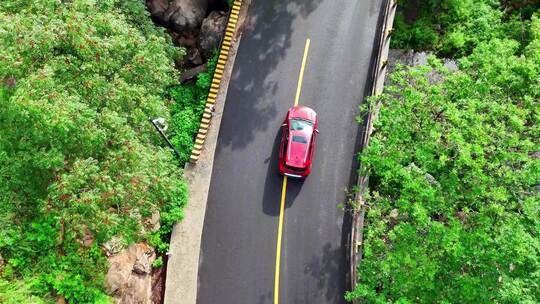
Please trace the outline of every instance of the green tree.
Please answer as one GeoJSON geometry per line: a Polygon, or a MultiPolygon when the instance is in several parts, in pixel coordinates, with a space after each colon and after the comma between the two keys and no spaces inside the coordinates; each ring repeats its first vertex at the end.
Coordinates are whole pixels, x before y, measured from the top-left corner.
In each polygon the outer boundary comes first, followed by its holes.
{"type": "Polygon", "coordinates": [[[479,42],[470,55],[460,60],[460,71],[452,73],[444,69],[439,61],[432,57],[429,66],[410,68],[402,67],[391,75],[392,83],[380,98],[382,106],[371,142],[360,158],[370,177],[369,207],[365,234],[364,257],[358,274],[359,286],[347,295],[347,299],[359,298],[368,303],[538,303],[540,299],[540,195],[538,189],[540,182],[540,160],[537,154],[540,149],[540,35],[540,19],[532,17],[532,40],[520,56],[521,42],[508,39],[492,39],[487,42],[479,42]],[[427,74],[440,73],[440,81],[429,81],[427,74]]]}
{"type": "Polygon", "coordinates": [[[169,109],[163,98],[177,79],[173,61],[182,55],[182,50],[174,48],[163,32],[152,25],[141,1],[44,0],[34,1],[13,0],[0,2],[0,139],[0,253],[6,263],[0,270],[0,298],[19,292],[20,297],[38,296],[46,301],[57,295],[62,295],[71,303],[96,303],[109,301],[103,290],[104,272],[108,264],[100,246],[114,235],[120,236],[126,244],[146,238],[155,240],[170,230],[173,223],[182,217],[182,208],[187,198],[187,188],[169,150],[161,145],[161,140],[148,122],[148,118],[159,116],[169,118],[169,109]],[[150,237],[144,219],[161,210],[163,230],[150,237]],[[5,287],[8,281],[16,288],[5,287]]]}

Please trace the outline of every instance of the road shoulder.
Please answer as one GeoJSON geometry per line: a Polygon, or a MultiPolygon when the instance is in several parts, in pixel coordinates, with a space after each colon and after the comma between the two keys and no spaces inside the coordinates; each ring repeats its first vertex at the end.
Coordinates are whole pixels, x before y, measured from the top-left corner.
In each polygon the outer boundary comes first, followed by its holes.
{"type": "Polygon", "coordinates": [[[223,77],[217,98],[211,124],[209,128],[203,150],[196,164],[188,163],[184,169],[184,176],[190,190],[190,195],[187,206],[184,210],[184,219],[175,225],[172,232],[168,256],[165,294],[164,303],[169,304],[195,304],[197,299],[199,261],[201,241],[208,195],[212,173],[215,151],[230,78],[234,64],[238,47],[240,43],[242,24],[245,19],[250,1],[243,1],[238,24],[233,44],[229,51],[229,59],[225,66],[223,77]]]}

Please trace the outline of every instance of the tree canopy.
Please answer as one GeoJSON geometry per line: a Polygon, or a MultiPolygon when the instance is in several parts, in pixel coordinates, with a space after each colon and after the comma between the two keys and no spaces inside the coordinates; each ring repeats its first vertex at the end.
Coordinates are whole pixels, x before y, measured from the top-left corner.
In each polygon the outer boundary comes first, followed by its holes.
{"type": "Polygon", "coordinates": [[[163,143],[147,120],[152,117],[169,117],[169,108],[164,99],[169,87],[178,81],[173,62],[183,50],[174,48],[164,33],[151,23],[142,1],[43,0],[35,1],[10,0],[0,2],[0,144],[0,255],[6,263],[0,266],[0,303],[36,302],[34,295],[48,302],[59,294],[70,302],[93,303],[108,301],[103,289],[103,276],[107,265],[101,246],[114,235],[119,237],[125,244],[148,238],[159,244],[159,237],[151,236],[144,220],[160,210],[164,235],[181,216],[187,193],[180,171],[169,150],[159,146],[163,143]]]}
{"type": "Polygon", "coordinates": [[[459,61],[460,70],[456,72],[447,71],[436,57],[431,57],[429,66],[401,67],[391,75],[391,85],[387,86],[383,95],[370,101],[381,101],[382,105],[371,141],[359,158],[370,177],[370,188],[367,199],[369,205],[364,244],[364,258],[358,271],[358,287],[345,297],[362,299],[367,303],[540,303],[540,126],[540,18],[533,16],[530,25],[531,40],[525,45],[511,37],[478,40],[470,54],[459,61]],[[439,73],[438,81],[429,80],[428,74],[439,73]]]}
{"type": "Polygon", "coordinates": [[[483,41],[488,41],[495,38],[502,39],[508,38],[518,41],[521,46],[526,46],[530,41],[532,37],[530,22],[531,16],[540,6],[537,1],[517,0],[438,0],[418,1],[404,0],[398,2],[402,14],[396,14],[395,29],[391,47],[434,51],[444,56],[459,57],[470,54],[477,44],[483,41]]]}

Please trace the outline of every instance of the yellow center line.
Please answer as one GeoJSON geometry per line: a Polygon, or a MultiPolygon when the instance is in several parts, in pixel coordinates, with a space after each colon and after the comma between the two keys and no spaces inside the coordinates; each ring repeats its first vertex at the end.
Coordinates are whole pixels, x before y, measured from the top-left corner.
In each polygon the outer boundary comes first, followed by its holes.
{"type": "Polygon", "coordinates": [[[279,296],[279,284],[280,274],[279,276],[280,268],[281,244],[283,224],[284,212],[285,200],[286,196],[287,176],[285,176],[283,180],[282,192],[280,206],[280,212],[278,228],[277,245],[275,276],[274,299],[274,304],[278,304],[279,296]]]}
{"type": "Polygon", "coordinates": [[[310,41],[309,37],[306,41],[306,43],[303,58],[300,72],[299,77],[298,83],[295,100],[294,102],[294,106],[298,106],[299,100],[302,84],[305,67],[309,50],[310,45],[310,41]]]}
{"type": "MultiPolygon", "coordinates": [[[[287,187],[287,176],[284,176],[282,190],[278,228],[276,258],[275,278],[274,295],[274,304],[278,304],[279,300],[279,292],[280,270],[281,245],[284,215],[285,211],[286,185],[287,187]]],[[[310,45],[310,41],[309,37],[306,41],[300,72],[299,77],[296,95],[294,103],[294,107],[298,105],[302,85],[303,77],[304,73],[308,55],[310,45]]]]}

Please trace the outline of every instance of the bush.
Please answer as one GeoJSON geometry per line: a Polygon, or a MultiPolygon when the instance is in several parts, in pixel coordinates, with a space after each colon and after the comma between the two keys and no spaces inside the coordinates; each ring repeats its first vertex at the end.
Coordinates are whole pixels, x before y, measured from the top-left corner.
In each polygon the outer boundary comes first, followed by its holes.
{"type": "Polygon", "coordinates": [[[402,14],[397,15],[395,24],[396,32],[392,41],[392,47],[399,48],[434,51],[445,57],[460,57],[470,54],[478,43],[489,41],[496,38],[502,39],[511,38],[519,42],[522,47],[526,46],[531,40],[530,19],[534,10],[540,8],[540,4],[532,2],[517,3],[506,1],[478,0],[431,0],[429,1],[420,1],[420,3],[405,1],[401,4],[404,11],[411,10],[418,10],[418,17],[410,24],[406,23],[402,14]],[[414,3],[417,7],[411,8],[414,3]]]}
{"type": "Polygon", "coordinates": [[[217,61],[218,53],[216,50],[213,56],[207,63],[207,71],[198,75],[195,83],[174,86],[170,88],[169,93],[170,97],[173,101],[173,105],[171,109],[172,121],[173,126],[171,140],[174,145],[179,148],[181,163],[185,163],[189,160],[190,154],[193,147],[193,139],[197,133],[205,106],[217,61]]]}
{"type": "Polygon", "coordinates": [[[361,161],[370,176],[369,206],[364,245],[364,257],[358,274],[359,286],[347,295],[347,299],[359,298],[368,303],[534,303],[540,302],[540,240],[538,236],[540,201],[538,186],[540,179],[540,160],[534,156],[540,149],[539,109],[540,91],[540,34],[540,19],[533,17],[533,39],[520,56],[520,41],[495,39],[478,43],[471,55],[461,60],[459,72],[449,73],[436,58],[430,58],[430,66],[411,68],[403,67],[391,75],[392,83],[380,98],[382,106],[370,144],[361,156],[361,161]],[[433,84],[425,76],[435,70],[441,74],[442,80],[433,84]]]}
{"type": "Polygon", "coordinates": [[[114,235],[121,236],[126,244],[154,236],[148,236],[143,223],[154,212],[161,210],[163,229],[157,235],[165,235],[175,221],[182,217],[182,209],[187,199],[187,188],[169,150],[158,146],[163,143],[147,120],[151,117],[170,117],[163,100],[170,86],[177,82],[174,60],[182,55],[182,50],[175,50],[162,31],[151,25],[142,1],[90,0],[61,1],[57,0],[22,1],[13,0],[0,2],[0,148],[0,252],[6,263],[0,271],[0,298],[17,293],[20,298],[32,301],[34,295],[46,300],[59,294],[71,303],[96,303],[109,301],[102,288],[107,262],[100,246],[114,235]]]}

